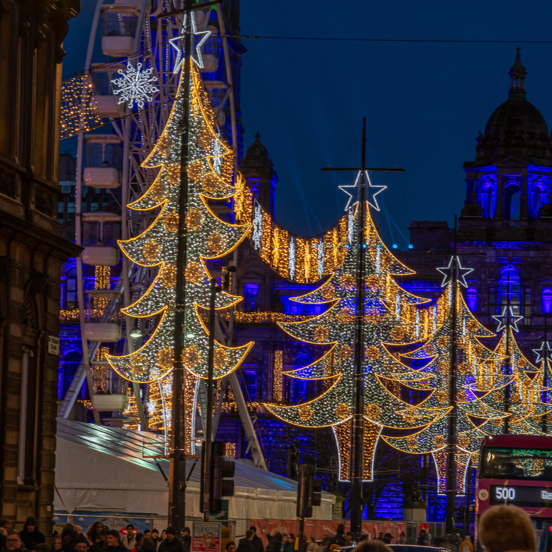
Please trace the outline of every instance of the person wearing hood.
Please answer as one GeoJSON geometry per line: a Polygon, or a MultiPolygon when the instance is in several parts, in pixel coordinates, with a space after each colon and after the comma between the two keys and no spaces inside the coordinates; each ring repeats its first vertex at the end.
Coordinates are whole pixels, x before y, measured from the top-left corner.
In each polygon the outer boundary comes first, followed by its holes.
{"type": "Polygon", "coordinates": [[[183,551],[184,552],[190,552],[191,548],[191,532],[189,527],[185,527],[181,532],[181,543],[183,551]]]}
{"type": "Polygon", "coordinates": [[[274,536],[271,536],[270,540],[267,546],[266,552],[280,552],[282,547],[282,535],[280,532],[276,532],[274,536]]]}
{"type": "Polygon", "coordinates": [[[139,549],[139,552],[157,552],[157,548],[151,536],[144,536],[141,542],[141,545],[139,549]]]}
{"type": "Polygon", "coordinates": [[[24,545],[27,550],[34,550],[37,544],[42,544],[46,542],[45,535],[39,531],[38,525],[37,521],[35,517],[28,517],[25,524],[23,529],[20,533],[21,539],[24,545]]]}
{"type": "Polygon", "coordinates": [[[162,542],[157,552],[182,552],[182,546],[179,540],[176,536],[175,528],[171,526],[166,529],[166,539],[162,541],[162,542]]]}

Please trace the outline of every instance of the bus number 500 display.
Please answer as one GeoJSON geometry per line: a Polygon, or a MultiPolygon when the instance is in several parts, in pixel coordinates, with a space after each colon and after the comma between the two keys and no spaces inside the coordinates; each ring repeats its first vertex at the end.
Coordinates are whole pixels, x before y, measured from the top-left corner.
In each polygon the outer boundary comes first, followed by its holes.
{"type": "Polygon", "coordinates": [[[501,487],[496,487],[496,497],[497,499],[506,500],[514,500],[515,498],[515,488],[501,487]]]}

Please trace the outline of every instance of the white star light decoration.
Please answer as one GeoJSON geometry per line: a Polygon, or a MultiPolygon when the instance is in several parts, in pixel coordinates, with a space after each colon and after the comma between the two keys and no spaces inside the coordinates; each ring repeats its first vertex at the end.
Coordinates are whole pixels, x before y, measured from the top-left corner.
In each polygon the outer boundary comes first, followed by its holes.
{"type": "Polygon", "coordinates": [[[519,315],[515,315],[511,306],[509,307],[505,306],[503,309],[501,314],[492,317],[499,323],[498,327],[496,331],[499,332],[510,322],[510,327],[516,332],[520,332],[516,324],[525,317],[519,315]]]}
{"type": "Polygon", "coordinates": [[[548,341],[543,341],[540,348],[538,349],[533,349],[533,351],[537,356],[536,363],[539,363],[542,359],[546,359],[550,358],[550,354],[552,350],[548,341]]]}
{"type": "MultiPolygon", "coordinates": [[[[367,196],[367,201],[371,207],[378,211],[380,210],[376,197],[380,193],[385,190],[387,186],[372,185],[368,171],[365,171],[365,175],[367,184],[366,188],[367,196]]],[[[349,196],[345,211],[349,210],[350,207],[355,205],[358,203],[358,199],[353,199],[353,194],[347,191],[347,189],[354,189],[358,190],[361,181],[362,171],[359,171],[354,185],[343,185],[338,187],[349,196]]],[[[357,196],[358,198],[358,191],[357,196]]]]}
{"type": "Polygon", "coordinates": [[[444,276],[441,286],[445,287],[448,282],[451,281],[453,273],[455,268],[456,263],[458,267],[458,283],[467,288],[468,286],[465,277],[473,271],[473,269],[467,268],[462,267],[461,262],[459,257],[453,255],[451,258],[447,267],[441,267],[436,269],[444,276]]]}
{"type": "Polygon", "coordinates": [[[153,71],[153,67],[147,69],[141,72],[142,64],[138,63],[135,69],[130,62],[127,65],[127,72],[120,68],[118,71],[122,78],[112,79],[113,85],[117,86],[119,90],[114,90],[115,95],[120,94],[118,104],[122,104],[128,101],[128,106],[132,109],[134,101],[139,108],[143,108],[145,100],[150,102],[159,89],[151,83],[157,82],[157,77],[151,75],[153,71]]]}
{"type": "MultiPolygon", "coordinates": [[[[194,49],[196,49],[197,59],[191,53],[191,58],[199,68],[204,68],[201,52],[201,47],[211,34],[211,31],[197,31],[194,12],[192,13],[191,22],[191,29],[192,35],[202,37],[194,49]]],[[[186,25],[187,15],[185,13],[181,34],[174,38],[169,40],[169,43],[178,51],[173,72],[176,75],[180,70],[185,57],[184,47],[178,46],[178,41],[183,40],[184,42],[186,35],[186,25]]]]}

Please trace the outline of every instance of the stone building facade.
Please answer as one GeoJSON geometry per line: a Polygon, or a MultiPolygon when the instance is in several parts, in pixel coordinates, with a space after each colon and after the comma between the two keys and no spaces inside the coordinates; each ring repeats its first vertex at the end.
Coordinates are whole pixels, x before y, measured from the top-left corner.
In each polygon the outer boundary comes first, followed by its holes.
{"type": "MultiPolygon", "coordinates": [[[[492,331],[499,324],[492,318],[510,306],[514,314],[524,316],[518,324],[520,331],[516,336],[529,360],[537,360],[531,350],[539,347],[542,339],[551,337],[552,323],[547,320],[552,310],[552,142],[546,121],[538,109],[527,100],[525,87],[526,71],[521,62],[519,48],[515,62],[509,72],[510,84],[508,99],[493,112],[486,125],[484,133],[478,134],[475,160],[464,163],[466,178],[466,198],[458,220],[457,244],[462,265],[472,269],[465,294],[468,305],[480,321],[492,331]]],[[[441,274],[435,269],[448,264],[454,241],[454,233],[444,221],[414,221],[410,227],[413,250],[400,253],[401,260],[418,273],[403,282],[407,289],[431,296],[440,293],[441,274]]]]}
{"type": "Polygon", "coordinates": [[[57,219],[60,107],[62,43],[68,29],[68,21],[80,12],[80,0],[0,0],[0,471],[0,517],[12,520],[19,531],[29,515],[37,516],[42,532],[50,535],[53,508],[55,455],[57,356],[56,342],[59,331],[60,270],[63,262],[81,252],[79,248],[63,239],[57,219]]]}

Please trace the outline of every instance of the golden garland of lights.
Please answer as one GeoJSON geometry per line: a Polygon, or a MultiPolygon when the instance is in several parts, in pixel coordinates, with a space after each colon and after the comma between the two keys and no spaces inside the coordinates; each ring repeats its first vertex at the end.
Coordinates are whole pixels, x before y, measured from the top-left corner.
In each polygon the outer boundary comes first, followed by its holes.
{"type": "Polygon", "coordinates": [[[277,403],[281,403],[283,400],[283,350],[276,350],[274,353],[274,368],[273,391],[273,400],[277,403]]]}
{"type": "Polygon", "coordinates": [[[96,104],[94,88],[88,75],[82,75],[74,78],[63,81],[61,96],[61,115],[60,138],[63,139],[68,138],[82,132],[88,131],[100,125],[102,121],[96,104]]]}

